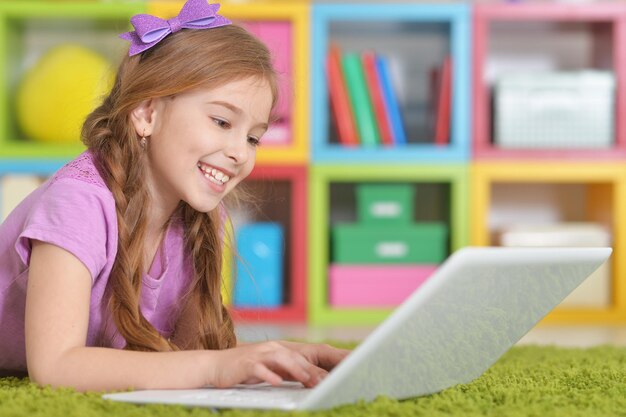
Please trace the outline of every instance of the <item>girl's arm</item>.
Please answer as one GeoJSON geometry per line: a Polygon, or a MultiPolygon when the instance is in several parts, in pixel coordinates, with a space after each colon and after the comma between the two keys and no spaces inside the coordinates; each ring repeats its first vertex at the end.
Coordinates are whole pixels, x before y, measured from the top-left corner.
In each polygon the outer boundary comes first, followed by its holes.
{"type": "Polygon", "coordinates": [[[91,285],[90,273],[81,261],[70,253],[54,245],[33,240],[28,281],[25,324],[26,350],[29,375],[34,382],[46,385],[72,387],[81,391],[135,389],[195,388],[207,385],[228,386],[240,383],[263,381],[278,384],[285,377],[299,381],[308,386],[314,386],[328,369],[340,361],[348,352],[321,345],[310,345],[309,351],[302,353],[301,349],[277,342],[254,344],[221,351],[139,352],[85,346],[88,328],[91,285]]]}

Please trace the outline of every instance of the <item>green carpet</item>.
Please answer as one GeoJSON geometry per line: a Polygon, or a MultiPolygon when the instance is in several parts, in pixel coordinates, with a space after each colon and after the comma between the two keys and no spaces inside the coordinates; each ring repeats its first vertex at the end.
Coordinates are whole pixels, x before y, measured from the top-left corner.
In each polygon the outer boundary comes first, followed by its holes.
{"type": "MultiPolygon", "coordinates": [[[[434,395],[402,401],[379,398],[374,402],[345,406],[329,411],[314,413],[319,416],[542,416],[626,416],[626,348],[602,347],[587,349],[569,349],[550,347],[525,346],[513,348],[480,378],[467,385],[459,385],[434,395]]],[[[207,409],[155,405],[141,406],[103,401],[97,393],[81,394],[68,389],[56,390],[37,387],[26,379],[0,378],[0,417],[32,416],[65,417],[130,416],[134,417],[151,416],[208,416],[216,415],[207,409]]],[[[251,416],[257,415],[272,416],[303,415],[312,413],[296,413],[226,410],[219,413],[226,417],[251,416]]]]}

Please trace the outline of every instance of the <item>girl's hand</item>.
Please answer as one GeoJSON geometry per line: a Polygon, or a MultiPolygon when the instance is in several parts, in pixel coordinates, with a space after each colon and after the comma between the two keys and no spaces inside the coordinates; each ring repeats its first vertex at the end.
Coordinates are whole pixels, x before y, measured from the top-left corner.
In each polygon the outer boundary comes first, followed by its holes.
{"type": "Polygon", "coordinates": [[[350,353],[350,350],[336,348],[326,344],[315,344],[280,341],[279,343],[288,348],[298,352],[304,356],[309,362],[329,372],[350,353]]]}
{"type": "Polygon", "coordinates": [[[245,345],[220,351],[214,351],[215,362],[213,368],[213,376],[208,384],[222,388],[228,387],[238,384],[250,384],[264,382],[279,386],[284,380],[300,381],[305,387],[313,387],[322,380],[333,367],[337,365],[350,351],[339,349],[327,345],[272,341],[245,345]]]}

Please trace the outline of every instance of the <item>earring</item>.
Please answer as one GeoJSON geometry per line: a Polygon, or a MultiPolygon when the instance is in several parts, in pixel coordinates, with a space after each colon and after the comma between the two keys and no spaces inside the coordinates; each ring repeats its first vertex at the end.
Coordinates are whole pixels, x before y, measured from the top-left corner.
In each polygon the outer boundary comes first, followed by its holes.
{"type": "Polygon", "coordinates": [[[144,148],[146,147],[147,140],[145,136],[145,130],[144,128],[140,142],[141,147],[144,148]]]}

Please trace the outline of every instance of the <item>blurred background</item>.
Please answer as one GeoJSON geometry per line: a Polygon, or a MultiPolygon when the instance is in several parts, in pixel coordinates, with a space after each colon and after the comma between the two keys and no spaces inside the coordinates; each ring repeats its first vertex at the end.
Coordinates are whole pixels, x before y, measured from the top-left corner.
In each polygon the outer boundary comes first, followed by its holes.
{"type": "MultiPolygon", "coordinates": [[[[452,252],[466,246],[611,246],[615,251],[610,259],[521,342],[567,345],[626,344],[626,130],[621,116],[626,110],[626,3],[614,1],[519,1],[441,2],[398,1],[384,4],[371,1],[232,1],[222,2],[220,13],[249,29],[270,46],[282,86],[276,121],[262,140],[255,170],[245,184],[258,201],[233,211],[232,237],[225,255],[224,295],[245,338],[361,339],[431,275],[452,252]]],[[[80,140],[81,122],[110,89],[115,70],[128,45],[116,36],[130,29],[129,17],[142,12],[168,18],[178,14],[182,1],[105,1],[0,1],[0,220],[55,171],[85,150],[80,140]]]]}

